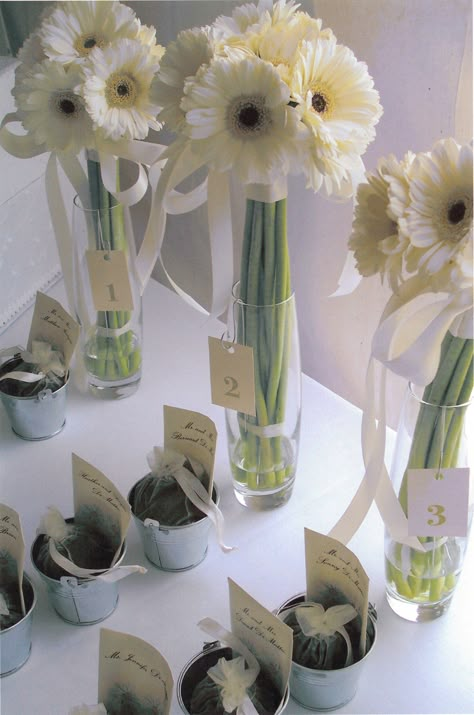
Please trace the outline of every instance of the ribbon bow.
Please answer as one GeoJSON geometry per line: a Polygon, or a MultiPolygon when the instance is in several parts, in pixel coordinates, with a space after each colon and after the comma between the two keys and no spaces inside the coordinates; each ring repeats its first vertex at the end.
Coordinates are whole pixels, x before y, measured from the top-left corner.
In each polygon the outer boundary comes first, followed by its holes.
{"type": "Polygon", "coordinates": [[[255,673],[250,669],[246,669],[245,664],[245,660],[243,656],[239,656],[231,661],[224,658],[220,658],[217,664],[208,670],[208,676],[221,688],[221,698],[225,712],[231,713],[237,708],[242,705],[247,697],[247,689],[255,682],[255,673]]]}
{"type": "Polygon", "coordinates": [[[239,654],[238,658],[226,662],[224,658],[219,659],[217,665],[210,668],[207,673],[216,684],[222,687],[222,698],[225,711],[230,713],[236,708],[236,715],[258,715],[258,712],[247,694],[247,688],[253,684],[260,671],[260,666],[255,656],[235,635],[210,618],[205,618],[197,624],[203,631],[229,647],[235,652],[239,654]],[[245,670],[245,661],[249,667],[245,670]]]}
{"type": "Polygon", "coordinates": [[[63,377],[65,373],[65,369],[64,360],[62,354],[58,351],[53,350],[51,345],[47,342],[36,340],[32,340],[32,351],[21,351],[21,358],[27,363],[33,364],[38,366],[40,371],[45,375],[49,373],[53,373],[59,377],[63,377]]]}
{"type": "Polygon", "coordinates": [[[295,615],[299,625],[304,635],[311,637],[319,635],[326,637],[333,636],[336,632],[340,632],[343,626],[357,616],[357,611],[352,605],[348,604],[332,606],[325,610],[321,604],[313,603],[300,607],[295,610],[295,615]]]}
{"type": "MultiPolygon", "coordinates": [[[[159,479],[168,476],[172,476],[192,503],[211,520],[216,529],[219,546],[223,552],[233,551],[236,547],[226,546],[223,541],[223,535],[224,517],[199,479],[184,466],[185,457],[181,454],[170,450],[163,450],[158,447],[154,447],[152,452],[147,455],[147,460],[152,474],[159,479]]],[[[151,523],[157,524],[156,520],[146,519],[144,524],[151,523]]]]}

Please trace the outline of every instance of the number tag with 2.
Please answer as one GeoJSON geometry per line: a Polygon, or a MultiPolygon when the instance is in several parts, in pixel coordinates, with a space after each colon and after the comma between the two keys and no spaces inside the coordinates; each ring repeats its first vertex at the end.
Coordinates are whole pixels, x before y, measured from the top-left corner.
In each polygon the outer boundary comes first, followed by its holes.
{"type": "Polygon", "coordinates": [[[87,250],[86,256],[92,295],[95,311],[130,311],[134,308],[126,257],[125,253],[120,250],[87,250]]]}
{"type": "Polygon", "coordinates": [[[251,347],[232,342],[227,342],[217,338],[209,337],[210,378],[211,382],[211,397],[213,404],[218,405],[254,416],[256,412],[255,403],[254,368],[253,351],[251,347]]]}
{"type": "Polygon", "coordinates": [[[442,537],[455,536],[466,536],[468,527],[469,485],[469,468],[463,468],[438,469],[408,469],[408,519],[409,535],[423,537],[438,536],[442,537]]]}

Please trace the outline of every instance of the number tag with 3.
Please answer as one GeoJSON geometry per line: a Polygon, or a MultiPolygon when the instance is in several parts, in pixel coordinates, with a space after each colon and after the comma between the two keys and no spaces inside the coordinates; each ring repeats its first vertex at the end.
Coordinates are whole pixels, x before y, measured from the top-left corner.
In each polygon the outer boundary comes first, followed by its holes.
{"type": "Polygon", "coordinates": [[[453,536],[466,536],[468,527],[469,485],[469,468],[452,468],[450,469],[408,469],[408,518],[409,534],[413,536],[425,537],[436,536],[444,537],[453,536]]]}
{"type": "Polygon", "coordinates": [[[118,250],[103,251],[99,250],[88,250],[86,256],[92,295],[95,311],[133,311],[133,301],[125,252],[118,250]]]}
{"type": "Polygon", "coordinates": [[[213,404],[218,405],[254,416],[256,415],[255,402],[254,371],[253,348],[232,342],[226,342],[217,338],[209,337],[210,378],[211,382],[211,396],[213,404]]]}

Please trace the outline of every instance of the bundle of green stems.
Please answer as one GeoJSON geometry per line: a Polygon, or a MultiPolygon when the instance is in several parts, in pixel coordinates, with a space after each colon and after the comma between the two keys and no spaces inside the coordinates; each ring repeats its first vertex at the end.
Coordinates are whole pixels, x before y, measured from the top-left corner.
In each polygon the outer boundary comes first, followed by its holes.
{"type": "MultiPolygon", "coordinates": [[[[115,311],[97,311],[97,326],[111,331],[110,336],[99,333],[94,338],[95,344],[92,350],[90,345],[86,366],[89,372],[104,380],[120,380],[135,374],[141,367],[141,351],[132,329],[119,334],[114,335],[113,331],[117,331],[127,325],[131,318],[130,311],[119,310],[115,311]]],[[[93,225],[92,230],[94,244],[92,248],[104,251],[123,250],[128,256],[127,234],[125,224],[124,208],[104,186],[99,162],[87,158],[87,169],[89,184],[89,198],[93,225]]],[[[117,188],[119,191],[119,180],[117,171],[117,188]]]]}
{"type": "Polygon", "coordinates": [[[241,468],[235,466],[235,478],[252,489],[271,489],[281,485],[295,468],[285,459],[282,436],[265,436],[265,428],[271,425],[278,425],[284,421],[287,387],[289,347],[292,313],[288,300],[291,296],[290,270],[287,237],[286,199],[269,203],[247,199],[241,269],[237,337],[239,343],[253,347],[254,354],[256,417],[239,413],[241,468]]]}
{"type": "MultiPolygon", "coordinates": [[[[400,504],[407,515],[407,486],[409,469],[444,469],[457,467],[466,411],[473,391],[473,340],[456,337],[448,332],[443,341],[439,365],[434,379],[424,390],[414,431],[407,467],[404,474],[399,495],[400,504]]],[[[429,602],[438,601],[451,592],[456,584],[456,570],[453,566],[456,550],[453,546],[454,537],[419,537],[419,541],[428,548],[425,552],[396,543],[395,548],[395,564],[386,559],[387,576],[403,598],[429,602]],[[410,574],[406,577],[401,569],[403,549],[409,549],[410,574]]]]}

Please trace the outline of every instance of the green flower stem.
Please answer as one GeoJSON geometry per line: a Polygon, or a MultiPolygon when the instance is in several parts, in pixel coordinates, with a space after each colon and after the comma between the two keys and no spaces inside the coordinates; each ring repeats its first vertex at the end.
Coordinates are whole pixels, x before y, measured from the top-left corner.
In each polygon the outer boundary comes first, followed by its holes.
{"type": "MultiPolygon", "coordinates": [[[[103,183],[99,162],[87,158],[87,169],[89,182],[90,202],[90,207],[98,212],[93,217],[94,245],[90,247],[99,250],[127,250],[124,209],[107,190],[103,183]]],[[[137,372],[141,364],[141,353],[139,348],[133,349],[134,341],[134,331],[130,330],[119,336],[95,336],[96,346],[95,351],[98,356],[89,367],[94,374],[102,379],[111,380],[125,378],[137,372]]],[[[97,325],[112,330],[120,329],[129,322],[131,315],[129,311],[99,311],[97,315],[97,325]]],[[[117,190],[121,189],[117,172],[117,190]]]]}
{"type": "Polygon", "coordinates": [[[251,429],[254,424],[258,429],[284,420],[287,379],[288,320],[286,305],[281,304],[291,296],[289,261],[286,226],[286,199],[277,202],[269,203],[247,200],[242,255],[240,285],[240,299],[245,305],[240,309],[237,340],[254,348],[256,418],[239,414],[241,446],[244,462],[243,468],[237,475],[238,479],[254,489],[269,489],[283,482],[287,475],[287,470],[282,467],[282,437],[265,437],[255,434],[251,429]],[[271,306],[262,309],[255,306],[271,306]]]}
{"type": "MultiPolygon", "coordinates": [[[[424,390],[415,428],[408,462],[399,494],[399,502],[407,514],[407,485],[409,469],[426,469],[449,468],[456,466],[463,428],[466,407],[456,408],[469,402],[473,389],[473,340],[455,337],[448,332],[443,342],[438,370],[432,382],[424,390]]],[[[411,575],[405,580],[395,564],[387,564],[387,576],[394,584],[399,594],[408,599],[415,598],[434,602],[440,600],[444,593],[448,593],[454,588],[456,577],[455,573],[443,574],[447,546],[446,541],[437,546],[438,539],[434,537],[419,537],[420,542],[435,545],[428,553],[410,549],[411,575]]],[[[402,545],[397,543],[395,553],[395,562],[401,565],[402,545]]]]}

